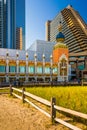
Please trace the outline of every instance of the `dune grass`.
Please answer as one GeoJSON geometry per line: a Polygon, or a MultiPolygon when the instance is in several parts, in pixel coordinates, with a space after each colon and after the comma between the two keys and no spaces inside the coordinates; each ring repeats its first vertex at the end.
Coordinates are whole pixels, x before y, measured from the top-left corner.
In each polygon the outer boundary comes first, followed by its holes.
{"type": "Polygon", "coordinates": [[[27,88],[26,86],[26,91],[27,91],[38,96],[48,100],[50,101],[51,97],[55,97],[56,99],[56,103],[57,105],[65,107],[71,109],[81,112],[86,113],[87,115],[87,87],[35,87],[27,88]]]}
{"type": "Polygon", "coordinates": [[[0,93],[7,92],[9,93],[10,89],[9,91],[9,88],[4,88],[6,89],[0,89],[0,93]]]}

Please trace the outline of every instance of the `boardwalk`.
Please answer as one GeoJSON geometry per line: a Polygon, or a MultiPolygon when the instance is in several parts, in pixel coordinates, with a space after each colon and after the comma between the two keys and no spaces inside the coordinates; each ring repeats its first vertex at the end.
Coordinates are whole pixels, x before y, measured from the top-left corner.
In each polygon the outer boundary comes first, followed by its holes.
{"type": "Polygon", "coordinates": [[[35,109],[30,106],[26,104],[23,105],[20,100],[19,100],[15,98],[13,99],[14,98],[9,98],[8,95],[0,95],[0,130],[67,130],[69,129],[63,126],[58,124],[54,125],[51,125],[50,119],[48,118],[44,115],[35,109]]]}

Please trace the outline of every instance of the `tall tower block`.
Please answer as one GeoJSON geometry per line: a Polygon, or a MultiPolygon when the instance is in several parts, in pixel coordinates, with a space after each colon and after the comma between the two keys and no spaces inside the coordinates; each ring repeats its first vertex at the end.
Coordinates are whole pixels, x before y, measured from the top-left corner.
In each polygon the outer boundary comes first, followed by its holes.
{"type": "Polygon", "coordinates": [[[54,63],[58,63],[60,59],[60,58],[62,55],[66,57],[66,59],[68,59],[68,55],[69,51],[68,53],[68,48],[66,44],[64,44],[65,37],[62,32],[62,26],[60,21],[60,24],[58,28],[59,32],[56,37],[56,43],[53,48],[53,61],[54,63]]]}

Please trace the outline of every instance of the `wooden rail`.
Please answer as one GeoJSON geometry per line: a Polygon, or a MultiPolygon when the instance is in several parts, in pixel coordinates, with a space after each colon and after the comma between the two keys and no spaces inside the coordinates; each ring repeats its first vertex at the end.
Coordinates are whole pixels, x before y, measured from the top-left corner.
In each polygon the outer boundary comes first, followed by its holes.
{"type": "Polygon", "coordinates": [[[31,105],[44,114],[48,117],[52,119],[51,120],[53,123],[55,121],[73,130],[81,130],[81,129],[71,124],[64,121],[63,120],[56,117],[56,111],[61,111],[67,113],[71,114],[69,115],[74,115],[74,116],[82,118],[86,120],[87,120],[87,114],[85,114],[72,110],[68,109],[58,106],[56,106],[56,99],[55,98],[51,98],[51,102],[48,101],[44,99],[39,97],[27,92],[26,93],[24,88],[21,90],[10,86],[10,95],[13,95],[22,100],[23,103],[26,102],[30,104],[31,105]],[[51,108],[50,111],[51,109],[51,115],[50,112],[49,113],[42,109],[38,106],[32,102],[30,101],[26,98],[25,99],[25,95],[27,97],[29,97],[47,106],[51,108]],[[13,92],[14,90],[22,94],[22,96],[20,96],[16,94],[13,92]]]}
{"type": "Polygon", "coordinates": [[[66,122],[60,119],[56,118],[55,117],[55,121],[56,121],[65,126],[71,129],[72,130],[81,130],[81,129],[77,127],[66,122]]]}
{"type": "Polygon", "coordinates": [[[32,98],[33,99],[45,105],[50,106],[51,106],[51,103],[48,101],[44,99],[39,97],[27,92],[24,92],[25,95],[32,98]]]}
{"type": "MultiPolygon", "coordinates": [[[[4,88],[0,88],[0,90],[9,90],[10,87],[2,87],[4,88]]],[[[3,91],[4,92],[0,92],[0,94],[9,94],[9,92],[3,91]]]]}
{"type": "Polygon", "coordinates": [[[33,103],[31,102],[27,99],[25,99],[25,101],[34,107],[41,112],[47,116],[51,118],[50,114],[46,112],[42,109],[37,106],[33,103]]]}
{"type": "Polygon", "coordinates": [[[22,97],[14,93],[12,93],[14,96],[22,100],[22,97]]]}
{"type": "Polygon", "coordinates": [[[72,115],[82,118],[87,120],[87,114],[83,114],[83,113],[72,110],[66,108],[60,107],[55,105],[54,108],[59,111],[60,111],[71,114],[72,115]]]}
{"type": "Polygon", "coordinates": [[[3,90],[11,88],[9,87],[4,87],[0,88],[0,90],[3,90]]]}

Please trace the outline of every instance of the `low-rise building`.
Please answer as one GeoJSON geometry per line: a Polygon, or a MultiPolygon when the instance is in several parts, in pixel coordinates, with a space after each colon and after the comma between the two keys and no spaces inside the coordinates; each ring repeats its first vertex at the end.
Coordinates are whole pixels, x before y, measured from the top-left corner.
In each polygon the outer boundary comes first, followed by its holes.
{"type": "Polygon", "coordinates": [[[29,49],[25,51],[21,50],[5,49],[0,49],[0,81],[3,82],[12,82],[17,80],[20,81],[24,82],[24,81],[28,82],[29,81],[36,81],[34,82],[41,81],[45,82],[52,81],[68,81],[70,76],[70,67],[68,59],[68,48],[64,43],[65,36],[62,34],[62,29],[60,24],[59,28],[60,30],[56,38],[56,43],[52,43],[39,40],[32,44],[30,48],[29,49]]]}

